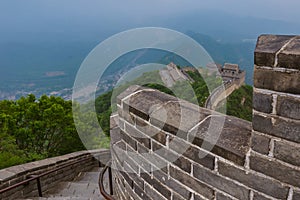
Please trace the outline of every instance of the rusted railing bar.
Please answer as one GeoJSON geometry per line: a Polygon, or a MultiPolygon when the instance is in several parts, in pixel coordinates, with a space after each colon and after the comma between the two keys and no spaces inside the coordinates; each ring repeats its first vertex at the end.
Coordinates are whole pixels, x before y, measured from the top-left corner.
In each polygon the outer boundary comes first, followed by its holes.
{"type": "Polygon", "coordinates": [[[113,191],[112,180],[112,172],[111,167],[108,168],[109,178],[109,183],[110,195],[113,195],[113,191]]]}
{"type": "MultiPolygon", "coordinates": [[[[110,169],[109,164],[110,166],[110,162],[108,162],[106,166],[103,169],[100,174],[99,179],[99,184],[100,192],[105,199],[108,200],[116,200],[111,196],[113,195],[110,195],[105,191],[103,183],[104,179],[104,175],[108,168],[109,169],[110,169]]],[[[110,176],[109,178],[111,191],[112,193],[112,184],[110,176]]]]}

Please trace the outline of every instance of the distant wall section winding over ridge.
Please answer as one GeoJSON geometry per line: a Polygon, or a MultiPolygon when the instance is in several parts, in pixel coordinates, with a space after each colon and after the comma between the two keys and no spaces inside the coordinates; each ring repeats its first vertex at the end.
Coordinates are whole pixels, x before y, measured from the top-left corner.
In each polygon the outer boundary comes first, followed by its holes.
{"type": "Polygon", "coordinates": [[[217,143],[211,151],[207,151],[203,143],[210,121],[222,114],[205,109],[155,90],[134,86],[129,88],[118,97],[118,113],[111,115],[111,150],[115,194],[120,199],[195,199],[211,199],[224,200],[237,199],[248,200],[257,199],[262,200],[277,199],[300,200],[300,194],[300,71],[300,37],[264,35],[258,39],[255,55],[253,124],[234,117],[226,116],[224,125],[217,143]],[[199,157],[203,152],[208,154],[204,157],[199,157]],[[135,156],[129,156],[133,152],[135,156]],[[150,159],[145,155],[151,155],[150,159]],[[181,152],[182,148],[187,150],[181,152]]]}

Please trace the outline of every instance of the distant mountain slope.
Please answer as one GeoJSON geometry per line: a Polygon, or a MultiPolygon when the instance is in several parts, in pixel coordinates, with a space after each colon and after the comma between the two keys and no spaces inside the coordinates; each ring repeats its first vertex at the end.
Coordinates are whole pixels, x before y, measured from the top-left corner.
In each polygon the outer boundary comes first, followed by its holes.
{"type": "MultiPolygon", "coordinates": [[[[71,89],[73,85],[76,73],[81,63],[96,42],[86,42],[80,41],[73,43],[59,41],[59,44],[53,41],[49,43],[44,42],[42,46],[38,43],[13,43],[5,49],[0,49],[0,57],[1,61],[0,72],[0,99],[6,99],[10,97],[18,98],[29,93],[33,93],[37,96],[44,94],[48,95],[53,94],[69,99],[71,95],[71,89]],[[50,77],[46,75],[57,71],[61,72],[65,75],[50,77]]],[[[126,72],[136,66],[149,63],[154,63],[169,64],[171,61],[178,65],[185,66],[190,64],[187,61],[180,57],[165,51],[152,49],[143,49],[128,53],[118,58],[109,66],[101,79],[99,86],[103,88],[99,90],[102,93],[111,89],[120,77],[126,72]]],[[[215,61],[222,64],[226,62],[238,63],[241,67],[247,71],[246,83],[252,85],[252,76],[254,43],[238,42],[240,43],[222,43],[206,35],[193,32],[188,32],[188,34],[205,48],[215,61]]]]}

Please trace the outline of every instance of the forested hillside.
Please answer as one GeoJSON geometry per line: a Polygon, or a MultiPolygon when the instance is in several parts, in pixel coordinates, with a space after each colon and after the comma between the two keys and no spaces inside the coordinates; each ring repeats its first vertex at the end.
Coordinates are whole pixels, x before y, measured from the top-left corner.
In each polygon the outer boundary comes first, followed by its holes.
{"type": "Polygon", "coordinates": [[[84,149],[84,147],[78,135],[73,121],[72,108],[72,101],[66,101],[59,97],[52,97],[43,96],[38,99],[33,95],[28,95],[27,97],[23,97],[16,101],[10,101],[6,100],[0,101],[0,161],[0,169],[5,167],[54,156],[61,155],[84,149]]]}

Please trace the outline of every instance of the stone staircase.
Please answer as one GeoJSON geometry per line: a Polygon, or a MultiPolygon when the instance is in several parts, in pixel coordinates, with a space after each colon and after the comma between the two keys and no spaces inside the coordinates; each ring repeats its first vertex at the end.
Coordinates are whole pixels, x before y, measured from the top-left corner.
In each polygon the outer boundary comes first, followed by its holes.
{"type": "MultiPolygon", "coordinates": [[[[44,194],[43,193],[43,197],[35,197],[25,199],[27,200],[103,200],[105,199],[100,193],[98,182],[99,175],[102,168],[94,168],[88,172],[82,172],[78,174],[78,175],[73,181],[69,182],[60,182],[56,187],[51,189],[44,194]]],[[[109,187],[108,176],[106,172],[104,179],[104,186],[106,191],[109,192],[109,187]]]]}

